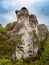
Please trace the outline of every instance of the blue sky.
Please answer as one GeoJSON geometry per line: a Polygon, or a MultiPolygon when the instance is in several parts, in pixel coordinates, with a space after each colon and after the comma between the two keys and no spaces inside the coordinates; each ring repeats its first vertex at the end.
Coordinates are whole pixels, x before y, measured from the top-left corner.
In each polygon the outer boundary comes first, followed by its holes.
{"type": "Polygon", "coordinates": [[[15,10],[20,9],[23,7],[27,7],[29,11],[30,14],[35,14],[37,17],[39,23],[43,23],[47,25],[48,27],[49,25],[49,0],[0,0],[0,22],[4,27],[7,23],[12,22],[16,20],[17,20],[15,12],[15,10]]]}

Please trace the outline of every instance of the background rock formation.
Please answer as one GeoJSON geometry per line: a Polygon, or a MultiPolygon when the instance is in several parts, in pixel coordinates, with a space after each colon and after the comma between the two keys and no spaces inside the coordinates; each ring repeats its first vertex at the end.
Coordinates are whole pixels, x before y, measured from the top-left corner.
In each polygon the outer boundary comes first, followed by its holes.
{"type": "Polygon", "coordinates": [[[39,35],[39,39],[40,41],[44,41],[48,36],[48,30],[45,24],[40,24],[38,25],[39,35]]]}

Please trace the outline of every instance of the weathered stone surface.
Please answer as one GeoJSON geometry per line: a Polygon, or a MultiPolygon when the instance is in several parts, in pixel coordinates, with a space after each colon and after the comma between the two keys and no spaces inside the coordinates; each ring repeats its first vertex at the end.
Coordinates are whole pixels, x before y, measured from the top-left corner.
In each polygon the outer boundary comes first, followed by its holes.
{"type": "MultiPolygon", "coordinates": [[[[23,57],[24,58],[30,57],[31,56],[35,57],[37,54],[39,48],[38,45],[38,41],[40,41],[41,40],[41,36],[43,41],[43,37],[44,35],[44,39],[47,33],[47,28],[44,24],[40,25],[42,24],[38,25],[38,21],[36,16],[32,14],[30,16],[28,10],[28,9],[24,7],[22,9],[18,10],[15,11],[15,12],[17,16],[17,22],[14,28],[13,29],[13,30],[7,32],[7,33],[10,37],[12,39],[21,39],[22,43],[23,44],[21,44],[17,46],[16,45],[15,51],[16,49],[15,53],[16,57],[17,60],[23,57]],[[39,37],[39,40],[38,39],[39,37]]],[[[15,57],[14,54],[13,56],[15,57]]]]}
{"type": "Polygon", "coordinates": [[[39,36],[40,42],[41,40],[44,41],[48,36],[48,30],[45,24],[39,24],[38,27],[39,32],[39,36]]]}

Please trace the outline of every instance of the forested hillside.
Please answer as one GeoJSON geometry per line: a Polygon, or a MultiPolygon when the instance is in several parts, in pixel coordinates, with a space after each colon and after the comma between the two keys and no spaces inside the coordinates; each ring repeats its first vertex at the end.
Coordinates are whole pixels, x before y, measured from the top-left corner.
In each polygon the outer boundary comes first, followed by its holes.
{"type": "Polygon", "coordinates": [[[36,57],[32,57],[25,59],[23,59],[23,58],[17,61],[18,62],[13,62],[11,56],[12,52],[14,51],[13,46],[14,46],[14,42],[16,42],[16,44],[21,43],[21,41],[19,40],[11,40],[9,36],[7,35],[7,31],[8,31],[12,30],[16,23],[17,22],[15,22],[7,24],[5,28],[1,27],[0,30],[0,65],[49,65],[49,31],[48,34],[48,38],[47,36],[46,40],[42,41],[42,45],[40,41],[39,44],[40,42],[40,48],[36,57]]]}

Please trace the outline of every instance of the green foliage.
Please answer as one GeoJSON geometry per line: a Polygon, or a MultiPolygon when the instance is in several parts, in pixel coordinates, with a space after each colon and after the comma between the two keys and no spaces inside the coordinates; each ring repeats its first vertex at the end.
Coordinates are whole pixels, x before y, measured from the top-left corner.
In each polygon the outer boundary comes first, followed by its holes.
{"type": "Polygon", "coordinates": [[[49,38],[48,38],[43,47],[45,49],[43,50],[45,51],[41,52],[41,57],[40,57],[43,62],[45,62],[49,61],[49,38]]]}
{"type": "Polygon", "coordinates": [[[13,29],[16,23],[17,22],[12,22],[14,23],[8,23],[6,26],[6,30],[10,31],[11,30],[13,29]]]}
{"type": "Polygon", "coordinates": [[[13,64],[10,59],[0,59],[0,65],[13,65],[13,64]]]}
{"type": "Polygon", "coordinates": [[[0,31],[0,58],[10,58],[11,52],[11,42],[7,41],[11,38],[7,37],[6,33],[6,29],[5,28],[1,28],[0,31]]]}
{"type": "Polygon", "coordinates": [[[0,28],[0,33],[5,34],[6,34],[6,29],[4,28],[0,28]]]}
{"type": "MultiPolygon", "coordinates": [[[[41,52],[41,49],[40,49],[39,49],[40,53],[38,53],[37,57],[32,58],[34,57],[32,57],[27,59],[23,59],[23,58],[19,60],[15,63],[14,64],[11,60],[11,55],[14,50],[14,47],[12,47],[16,44],[17,46],[17,44],[21,44],[22,41],[20,39],[16,39],[12,40],[6,35],[7,30],[12,30],[16,23],[16,22],[12,23],[7,24],[6,28],[0,28],[0,65],[49,65],[49,38],[42,43],[44,43],[43,46],[43,50],[41,52]]],[[[39,46],[39,48],[41,47],[42,48],[38,38],[34,30],[33,34],[35,34],[33,36],[35,40],[34,43],[38,44],[39,46]]]]}

